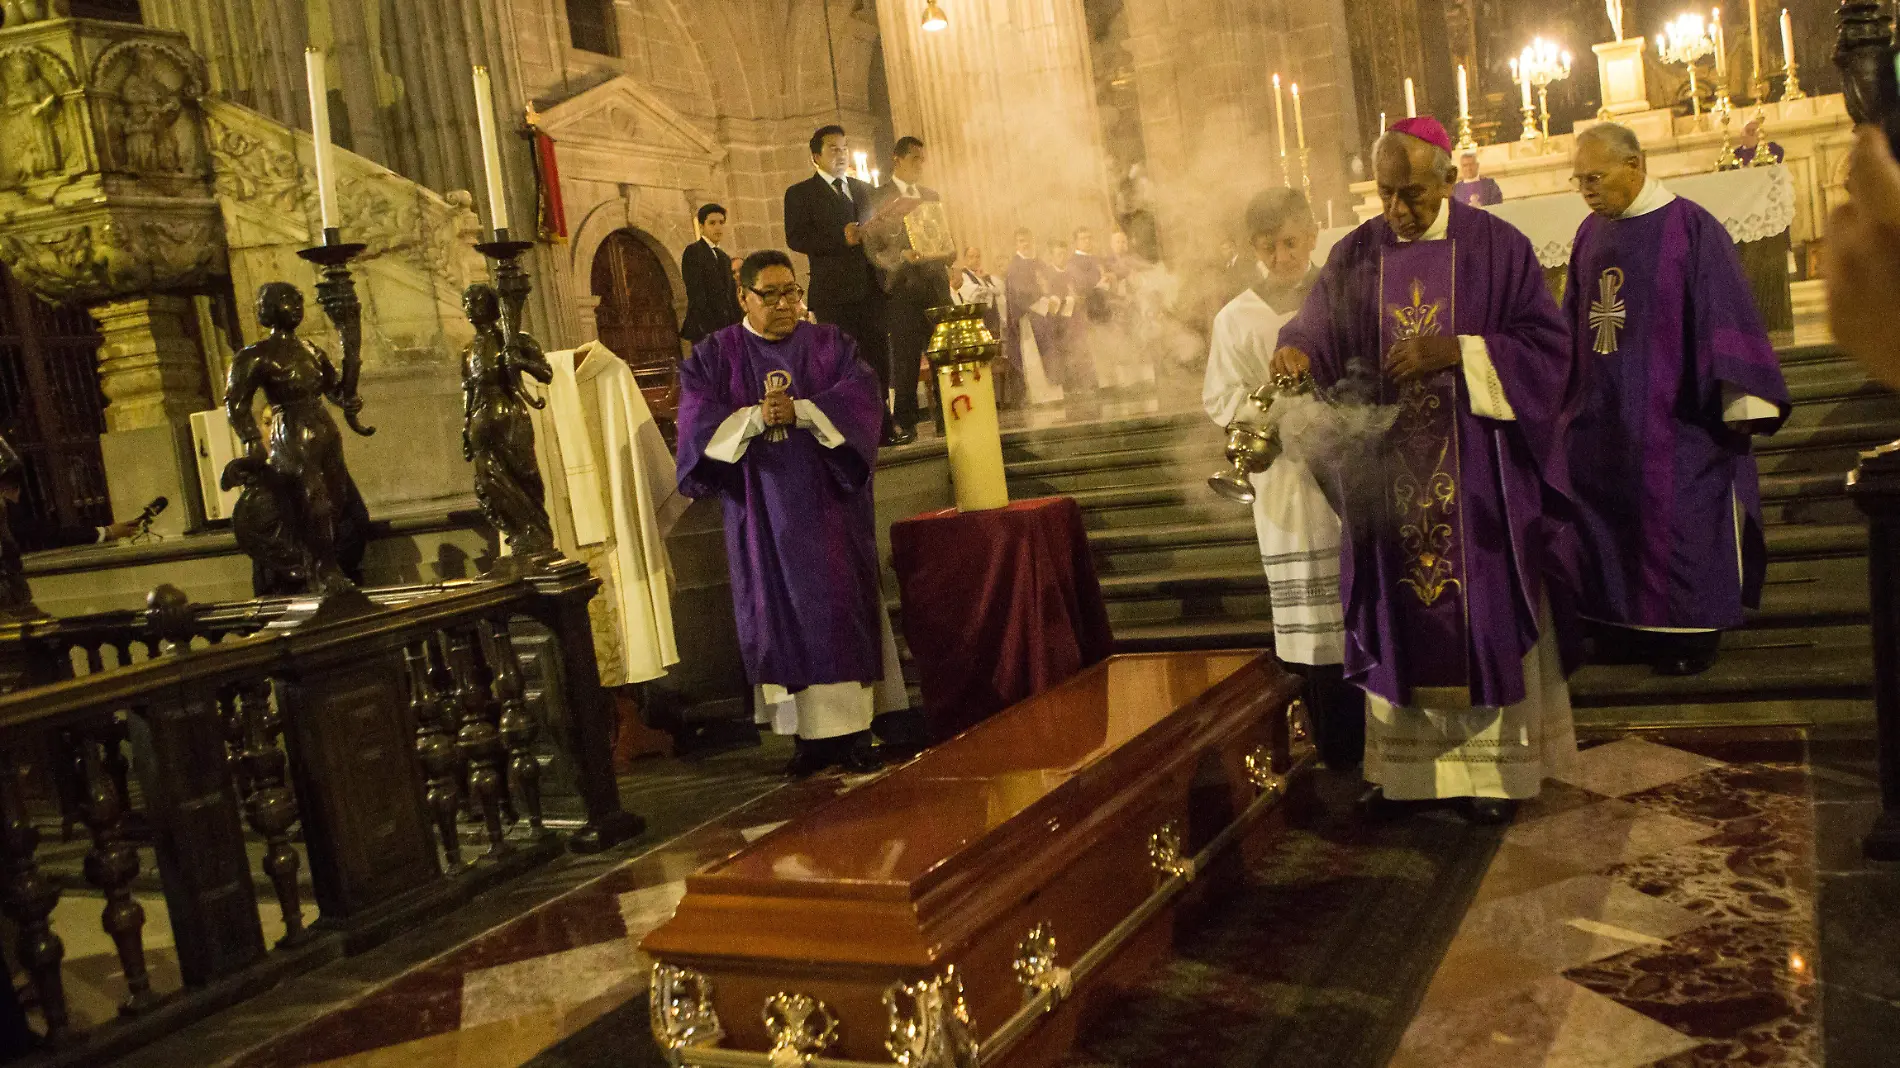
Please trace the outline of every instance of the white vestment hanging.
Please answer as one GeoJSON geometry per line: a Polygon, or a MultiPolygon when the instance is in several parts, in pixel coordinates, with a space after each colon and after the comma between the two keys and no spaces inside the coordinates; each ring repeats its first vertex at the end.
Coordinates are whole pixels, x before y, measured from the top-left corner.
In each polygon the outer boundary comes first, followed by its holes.
{"type": "Polygon", "coordinates": [[[554,376],[547,390],[548,408],[535,414],[537,446],[559,545],[564,553],[587,563],[603,587],[590,604],[597,658],[604,686],[650,681],[679,661],[671,612],[671,575],[664,537],[689,502],[677,493],[673,458],[628,365],[602,344],[591,342],[578,349],[548,353],[554,376]]]}

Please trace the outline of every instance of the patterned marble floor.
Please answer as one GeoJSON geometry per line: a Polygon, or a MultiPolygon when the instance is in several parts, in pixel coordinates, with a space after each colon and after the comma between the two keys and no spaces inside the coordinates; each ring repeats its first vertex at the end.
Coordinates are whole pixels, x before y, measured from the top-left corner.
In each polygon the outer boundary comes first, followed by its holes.
{"type": "Polygon", "coordinates": [[[1815,776],[1798,733],[1778,736],[1682,733],[1659,741],[1632,737],[1590,747],[1569,782],[1551,783],[1510,829],[1396,1054],[1390,1068],[1555,1068],[1687,1068],[1717,1065],[1801,1066],[1822,1064],[1816,978],[1815,776]]]}
{"type": "MultiPolygon", "coordinates": [[[[1801,732],[1721,731],[1628,737],[1592,745],[1569,782],[1552,783],[1509,829],[1390,1062],[1391,1068],[1599,1068],[1891,1064],[1822,1052],[1816,813],[1848,797],[1862,814],[1873,785],[1866,762],[1811,762],[1801,732]]],[[[689,873],[864,781],[823,778],[774,788],[634,858],[602,870],[532,909],[501,913],[507,918],[314,1012],[226,1024],[254,1035],[237,1053],[210,1058],[135,1056],[136,1068],[215,1064],[235,1068],[505,1068],[516,1065],[635,1068],[655,1062],[640,1007],[648,966],[637,940],[669,916],[689,873]]],[[[1900,967],[1862,960],[1853,993],[1879,997],[1900,967]]],[[[1852,846],[1829,845],[1824,825],[1820,853],[1849,852],[1852,846]]]]}

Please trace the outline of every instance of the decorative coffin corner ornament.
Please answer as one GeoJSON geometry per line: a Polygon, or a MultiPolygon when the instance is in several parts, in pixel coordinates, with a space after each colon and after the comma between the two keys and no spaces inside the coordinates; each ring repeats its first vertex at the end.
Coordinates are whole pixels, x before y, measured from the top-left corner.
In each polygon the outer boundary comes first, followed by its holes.
{"type": "Polygon", "coordinates": [[[670,1054],[689,1047],[713,1047],[723,1040],[725,1033],[712,1004],[710,980],[696,971],[657,962],[653,967],[650,980],[650,1017],[653,1034],[659,1045],[670,1054]]]}
{"type": "Polygon", "coordinates": [[[1297,744],[1307,743],[1311,739],[1306,721],[1307,711],[1303,699],[1295,699],[1288,705],[1286,712],[1288,723],[1290,743],[1297,744]]]}
{"type": "Polygon", "coordinates": [[[1151,864],[1157,870],[1167,875],[1189,880],[1193,879],[1194,867],[1192,860],[1184,855],[1182,834],[1177,823],[1171,821],[1165,824],[1150,836],[1148,847],[1151,864]]]}
{"type": "Polygon", "coordinates": [[[945,416],[945,439],[958,511],[990,510],[1005,507],[1009,502],[995,397],[994,362],[1002,348],[983,322],[983,305],[971,304],[931,308],[927,314],[935,325],[926,351],[945,416]]]}
{"type": "Polygon", "coordinates": [[[883,994],[883,1002],[889,1014],[889,1030],[885,1046],[899,1068],[976,1068],[980,1061],[975,1029],[968,1012],[961,978],[952,965],[941,977],[916,983],[895,983],[883,994]]]}
{"type": "Polygon", "coordinates": [[[804,1068],[814,1057],[830,1048],[838,1038],[838,1020],[823,1001],[808,995],[780,992],[768,998],[761,1014],[765,1027],[773,1045],[768,1055],[773,1068],[804,1068]]]}
{"type": "Polygon", "coordinates": [[[1039,923],[1029,931],[1018,944],[1013,968],[1019,983],[1023,986],[1025,1002],[1033,1001],[1046,992],[1053,994],[1046,1011],[1052,1011],[1060,1000],[1068,995],[1072,987],[1072,976],[1069,970],[1057,966],[1057,942],[1047,923],[1039,923]]]}
{"type": "Polygon", "coordinates": [[[1277,798],[1284,792],[1286,784],[1285,777],[1274,772],[1272,754],[1265,746],[1256,748],[1245,757],[1245,768],[1248,779],[1264,795],[1277,798]]]}

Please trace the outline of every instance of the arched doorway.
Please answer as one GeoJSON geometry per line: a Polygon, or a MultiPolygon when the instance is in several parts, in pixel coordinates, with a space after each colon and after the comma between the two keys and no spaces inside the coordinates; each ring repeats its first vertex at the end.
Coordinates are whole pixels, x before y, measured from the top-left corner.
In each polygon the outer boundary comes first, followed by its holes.
{"type": "Polygon", "coordinates": [[[662,424],[669,427],[677,411],[677,364],[680,354],[680,340],[671,285],[664,266],[651,245],[635,230],[625,227],[610,234],[596,253],[591,268],[591,290],[601,300],[597,312],[598,339],[629,364],[650,406],[662,424]]]}

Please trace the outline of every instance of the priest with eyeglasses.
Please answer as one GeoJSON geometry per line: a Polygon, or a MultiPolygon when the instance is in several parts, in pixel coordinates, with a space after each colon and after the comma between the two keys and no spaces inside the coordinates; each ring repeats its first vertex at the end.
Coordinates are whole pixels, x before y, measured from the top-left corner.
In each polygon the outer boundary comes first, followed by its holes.
{"type": "Polygon", "coordinates": [[[723,505],[725,541],[740,645],[760,720],[798,738],[789,773],[800,777],[836,766],[859,773],[877,767],[870,731],[874,714],[908,706],[880,586],[872,486],[884,411],[878,380],[839,327],[804,322],[803,296],[786,253],[766,249],[746,257],[739,271],[745,319],[704,338],[681,365],[677,464],[680,490],[686,497],[717,497],[723,505]]]}

